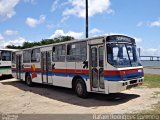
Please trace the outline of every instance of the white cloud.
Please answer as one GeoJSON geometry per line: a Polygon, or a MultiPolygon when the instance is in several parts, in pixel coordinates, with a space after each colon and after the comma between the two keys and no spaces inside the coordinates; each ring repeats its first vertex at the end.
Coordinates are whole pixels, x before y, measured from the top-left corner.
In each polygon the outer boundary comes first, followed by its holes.
{"type": "Polygon", "coordinates": [[[35,27],[39,24],[43,23],[45,21],[46,17],[45,15],[40,15],[39,19],[35,19],[35,18],[28,17],[25,22],[29,27],[35,27]]]}
{"type": "Polygon", "coordinates": [[[21,37],[15,38],[17,39],[9,40],[5,39],[2,37],[4,39],[1,39],[1,35],[0,34],[0,39],[1,45],[0,43],[0,48],[4,48],[8,45],[13,45],[17,46],[21,45],[28,40],[24,39],[26,38],[21,37]]]}
{"type": "Polygon", "coordinates": [[[0,43],[0,48],[4,48],[5,41],[3,36],[0,34],[0,41],[1,45],[0,43]]]}
{"type": "Polygon", "coordinates": [[[17,35],[18,33],[18,31],[12,30],[6,30],[4,33],[4,35],[17,35]]]}
{"type": "Polygon", "coordinates": [[[137,25],[137,27],[145,26],[150,27],[160,27],[160,18],[157,18],[159,19],[151,22],[144,22],[140,21],[137,25]]]}
{"type": "Polygon", "coordinates": [[[139,22],[137,25],[137,27],[139,27],[143,26],[144,23],[143,22],[139,22]]]}
{"type": "Polygon", "coordinates": [[[52,39],[56,37],[63,36],[71,36],[75,38],[81,38],[83,36],[83,32],[76,32],[70,31],[66,33],[62,30],[56,30],[53,35],[52,35],[48,38],[52,39]]]}
{"type": "Polygon", "coordinates": [[[34,3],[36,3],[35,0],[22,0],[26,3],[36,4],[34,3]]]}
{"type": "Polygon", "coordinates": [[[57,9],[59,1],[60,0],[56,0],[52,3],[51,12],[53,12],[57,9]]]}
{"type": "Polygon", "coordinates": [[[160,48],[145,48],[141,47],[140,49],[141,53],[141,56],[160,56],[160,48]]]}
{"type": "Polygon", "coordinates": [[[26,40],[26,39],[22,37],[18,37],[17,39],[11,40],[7,42],[4,46],[10,45],[14,45],[17,46],[21,45],[28,40],[26,40]]]}
{"type": "Polygon", "coordinates": [[[55,27],[55,25],[53,24],[48,24],[45,26],[49,29],[51,29],[55,27]]]}
{"type": "Polygon", "coordinates": [[[26,39],[22,37],[18,37],[15,39],[13,39],[11,40],[3,37],[1,33],[0,35],[0,41],[1,45],[0,43],[0,48],[4,48],[8,45],[13,45],[17,46],[21,45],[28,40],[26,40],[26,39]]]}
{"type": "Polygon", "coordinates": [[[160,18],[159,20],[151,22],[150,25],[152,27],[160,27],[160,18]]]}
{"type": "MultiPolygon", "coordinates": [[[[99,13],[107,12],[108,14],[113,13],[113,9],[112,11],[109,7],[110,7],[110,0],[89,0],[88,2],[89,7],[88,11],[89,17],[91,17],[99,13]]],[[[74,15],[82,18],[85,18],[85,0],[68,0],[68,1],[71,5],[72,7],[71,8],[67,8],[63,11],[63,15],[66,16],[74,15]]]]}
{"type": "Polygon", "coordinates": [[[45,21],[46,17],[45,15],[40,15],[39,19],[39,23],[41,23],[45,21]]]}
{"type": "Polygon", "coordinates": [[[0,48],[4,48],[5,47],[4,43],[5,45],[5,41],[4,40],[0,40],[1,44],[0,43],[0,48]]]}
{"type": "Polygon", "coordinates": [[[19,2],[21,0],[0,0],[0,18],[1,20],[0,21],[3,21],[7,19],[11,18],[16,14],[15,10],[14,10],[16,6],[19,2]]]}
{"type": "Polygon", "coordinates": [[[33,18],[29,17],[27,18],[25,23],[29,26],[31,27],[35,27],[38,23],[38,20],[37,20],[33,18]]]}
{"type": "Polygon", "coordinates": [[[61,23],[63,23],[70,18],[68,17],[70,16],[65,16],[61,19],[61,23]]]}
{"type": "Polygon", "coordinates": [[[4,39],[4,38],[0,33],[0,41],[4,39]]]}
{"type": "Polygon", "coordinates": [[[134,37],[135,41],[138,43],[142,42],[142,39],[140,38],[134,37]]]}
{"type": "Polygon", "coordinates": [[[89,33],[90,34],[95,34],[103,32],[102,31],[96,28],[94,28],[90,30],[89,33]]]}

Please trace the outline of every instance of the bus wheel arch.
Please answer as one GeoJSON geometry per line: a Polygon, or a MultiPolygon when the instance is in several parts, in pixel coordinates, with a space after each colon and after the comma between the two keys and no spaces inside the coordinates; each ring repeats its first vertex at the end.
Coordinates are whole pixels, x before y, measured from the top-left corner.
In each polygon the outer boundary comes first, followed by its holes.
{"type": "Polygon", "coordinates": [[[33,85],[32,79],[30,74],[31,73],[27,72],[25,74],[25,81],[28,86],[32,87],[33,85]]]}
{"type": "Polygon", "coordinates": [[[88,94],[86,84],[84,80],[81,76],[75,76],[72,81],[72,88],[75,92],[77,95],[78,96],[82,98],[86,98],[88,94]]]}

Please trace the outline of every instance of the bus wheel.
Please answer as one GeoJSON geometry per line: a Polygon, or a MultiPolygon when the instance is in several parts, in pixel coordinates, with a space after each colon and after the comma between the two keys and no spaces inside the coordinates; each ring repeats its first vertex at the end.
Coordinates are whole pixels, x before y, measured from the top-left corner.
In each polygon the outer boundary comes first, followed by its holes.
{"type": "Polygon", "coordinates": [[[29,74],[26,76],[26,80],[25,80],[27,85],[31,87],[33,86],[33,83],[31,78],[29,74]]]}
{"type": "Polygon", "coordinates": [[[86,98],[88,94],[86,88],[86,86],[83,80],[81,79],[77,79],[75,86],[75,91],[77,95],[78,96],[82,98],[86,98]]]}

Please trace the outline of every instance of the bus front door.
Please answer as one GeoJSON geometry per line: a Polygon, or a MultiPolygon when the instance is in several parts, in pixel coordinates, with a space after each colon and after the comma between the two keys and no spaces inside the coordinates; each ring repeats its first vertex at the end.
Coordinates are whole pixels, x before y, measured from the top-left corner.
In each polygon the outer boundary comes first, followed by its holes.
{"type": "Polygon", "coordinates": [[[93,45],[95,46],[91,46],[90,53],[90,71],[91,87],[92,91],[103,92],[104,92],[105,88],[104,90],[105,87],[104,86],[104,64],[103,66],[104,62],[104,49],[103,45],[93,45]]]}
{"type": "Polygon", "coordinates": [[[51,84],[52,83],[51,72],[51,51],[44,51],[46,52],[41,52],[41,62],[42,76],[42,83],[51,84]]]}
{"type": "Polygon", "coordinates": [[[22,63],[22,55],[16,55],[16,67],[17,69],[16,73],[17,79],[21,79],[21,75],[22,63]]]}

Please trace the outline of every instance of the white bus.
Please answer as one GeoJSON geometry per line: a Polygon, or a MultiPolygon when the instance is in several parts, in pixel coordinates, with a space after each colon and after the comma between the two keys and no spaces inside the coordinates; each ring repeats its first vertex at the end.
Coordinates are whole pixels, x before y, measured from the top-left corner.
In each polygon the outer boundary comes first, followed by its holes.
{"type": "Polygon", "coordinates": [[[144,79],[143,67],[142,66],[138,56],[135,41],[133,38],[127,36],[121,35],[108,35],[104,36],[96,37],[86,39],[76,40],[36,47],[30,48],[15,52],[12,63],[12,68],[13,76],[18,79],[25,81],[27,85],[31,86],[35,83],[39,83],[70,88],[74,88],[73,89],[79,97],[86,97],[88,92],[103,93],[103,94],[116,93],[142,84],[144,79]]]}
{"type": "Polygon", "coordinates": [[[17,51],[13,49],[0,49],[0,76],[7,75],[12,75],[11,68],[11,62],[12,56],[12,52],[17,51]]]}

